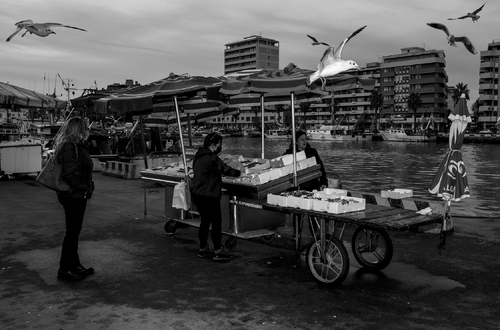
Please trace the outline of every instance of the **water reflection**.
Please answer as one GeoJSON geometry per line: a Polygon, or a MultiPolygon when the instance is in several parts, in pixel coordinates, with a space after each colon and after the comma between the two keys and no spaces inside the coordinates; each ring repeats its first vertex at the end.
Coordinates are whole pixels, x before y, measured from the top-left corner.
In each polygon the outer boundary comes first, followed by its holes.
{"type": "MultiPolygon", "coordinates": [[[[317,149],[325,165],[327,171],[335,171],[341,176],[346,188],[374,192],[379,192],[383,189],[405,188],[412,189],[415,197],[429,199],[441,200],[427,191],[448,149],[448,143],[413,143],[378,141],[336,142],[310,141],[311,146],[317,149]]],[[[500,184],[500,146],[493,144],[465,144],[462,148],[463,159],[466,165],[468,179],[472,196],[451,206],[487,215],[494,215],[500,213],[500,196],[497,191],[500,184]]],[[[246,157],[261,157],[261,140],[256,138],[225,138],[223,153],[240,154],[246,157]]],[[[290,144],[290,140],[265,140],[265,158],[273,158],[282,154],[290,144]]]]}

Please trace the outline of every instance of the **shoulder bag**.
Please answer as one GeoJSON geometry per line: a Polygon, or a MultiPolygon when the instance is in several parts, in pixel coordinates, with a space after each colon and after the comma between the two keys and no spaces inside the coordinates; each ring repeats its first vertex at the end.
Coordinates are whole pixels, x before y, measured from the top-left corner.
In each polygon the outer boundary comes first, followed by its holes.
{"type": "MultiPolygon", "coordinates": [[[[57,155],[53,155],[55,156],[51,157],[38,175],[36,181],[48,188],[58,192],[67,192],[71,191],[71,187],[66,183],[62,177],[62,164],[58,163],[57,155]]],[[[77,158],[78,160],[78,148],[75,143],[75,147],[77,158]]]]}

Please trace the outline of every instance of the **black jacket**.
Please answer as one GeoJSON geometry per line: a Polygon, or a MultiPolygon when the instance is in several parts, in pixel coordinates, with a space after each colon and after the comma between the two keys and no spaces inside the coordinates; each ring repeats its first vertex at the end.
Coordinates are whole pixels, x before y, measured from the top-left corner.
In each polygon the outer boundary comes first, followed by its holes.
{"type": "MultiPolygon", "coordinates": [[[[304,151],[307,158],[315,157],[316,161],[320,166],[321,176],[318,178],[313,179],[302,184],[300,184],[300,189],[303,190],[311,191],[315,189],[318,190],[320,189],[321,185],[328,186],[328,181],[323,163],[319,156],[317,150],[311,147],[308,143],[304,151]]],[[[293,150],[291,146],[285,151],[284,155],[289,154],[293,154],[293,150]]],[[[300,152],[297,148],[295,152],[300,152]]]]}
{"type": "Polygon", "coordinates": [[[225,163],[214,153],[208,148],[200,148],[194,156],[193,165],[193,169],[194,175],[191,181],[190,188],[192,193],[203,196],[221,198],[222,194],[222,175],[238,177],[241,174],[239,170],[234,169],[225,163]]]}
{"type": "Polygon", "coordinates": [[[65,142],[60,148],[56,156],[58,161],[62,166],[62,177],[68,184],[72,188],[72,192],[58,192],[58,194],[76,198],[85,198],[90,199],[94,189],[94,184],[92,179],[93,163],[83,144],[79,143],[65,142]]]}

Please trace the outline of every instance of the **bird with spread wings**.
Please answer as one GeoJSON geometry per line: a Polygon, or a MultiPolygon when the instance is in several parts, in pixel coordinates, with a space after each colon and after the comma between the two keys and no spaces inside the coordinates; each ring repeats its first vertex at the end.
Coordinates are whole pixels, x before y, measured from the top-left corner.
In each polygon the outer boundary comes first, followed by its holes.
{"type": "Polygon", "coordinates": [[[466,13],[468,14],[455,18],[448,18],[448,20],[465,19],[470,17],[474,23],[475,22],[481,17],[478,15],[477,15],[483,8],[486,3],[486,1],[483,5],[471,13],[466,13]]]}
{"type": "Polygon", "coordinates": [[[457,42],[462,42],[468,51],[472,53],[472,54],[476,54],[477,53],[472,43],[468,37],[464,36],[457,37],[451,34],[448,29],[444,24],[438,23],[427,23],[427,25],[433,28],[441,30],[446,34],[447,39],[450,46],[456,47],[458,46],[454,43],[457,42]]]}
{"type": "Polygon", "coordinates": [[[24,20],[19,22],[15,23],[17,30],[12,34],[8,37],[6,41],[8,42],[17,34],[24,29],[26,30],[21,37],[24,37],[28,33],[37,35],[41,37],[45,37],[51,34],[55,34],[55,32],[50,28],[55,27],[63,27],[75,29],[83,31],[87,31],[80,28],[62,24],[58,23],[35,23],[31,20],[24,20]]]}
{"type": "Polygon", "coordinates": [[[338,46],[336,50],[327,43],[318,41],[317,39],[309,35],[307,35],[312,41],[312,45],[324,45],[328,47],[324,53],[318,65],[318,70],[316,71],[307,78],[307,85],[311,84],[318,79],[320,79],[322,83],[322,89],[324,90],[326,83],[326,78],[348,70],[355,69],[359,70],[359,67],[355,61],[351,60],[342,60],[342,52],[347,42],[353,37],[362,31],[367,26],[365,25],[355,31],[338,46]]]}

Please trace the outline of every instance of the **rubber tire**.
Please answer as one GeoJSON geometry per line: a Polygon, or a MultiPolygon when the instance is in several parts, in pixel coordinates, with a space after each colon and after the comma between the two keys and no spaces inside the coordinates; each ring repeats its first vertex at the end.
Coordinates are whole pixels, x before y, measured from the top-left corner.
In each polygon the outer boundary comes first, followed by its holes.
{"type": "Polygon", "coordinates": [[[177,222],[172,220],[171,220],[167,222],[166,221],[164,228],[164,229],[167,234],[174,234],[177,229],[177,222]]]}
{"type": "Polygon", "coordinates": [[[340,285],[347,277],[349,270],[349,255],[342,241],[335,237],[328,235],[326,237],[326,258],[328,262],[326,266],[320,261],[319,256],[318,244],[314,242],[307,248],[306,261],[309,271],[317,283],[321,285],[332,287],[340,285]]]}
{"type": "Polygon", "coordinates": [[[266,243],[270,243],[275,240],[276,235],[272,234],[270,235],[262,236],[259,238],[263,241],[262,242],[266,243]]]}
{"type": "Polygon", "coordinates": [[[233,236],[231,236],[227,238],[222,240],[222,246],[227,249],[230,250],[234,249],[237,245],[237,238],[233,236]]]}
{"type": "Polygon", "coordinates": [[[351,245],[353,254],[358,263],[364,268],[377,271],[384,269],[390,264],[393,256],[393,243],[388,233],[382,229],[378,229],[368,228],[364,226],[359,226],[353,233],[351,245]],[[366,239],[368,233],[372,238],[372,243],[368,250],[364,251],[366,248],[366,239]]]}

